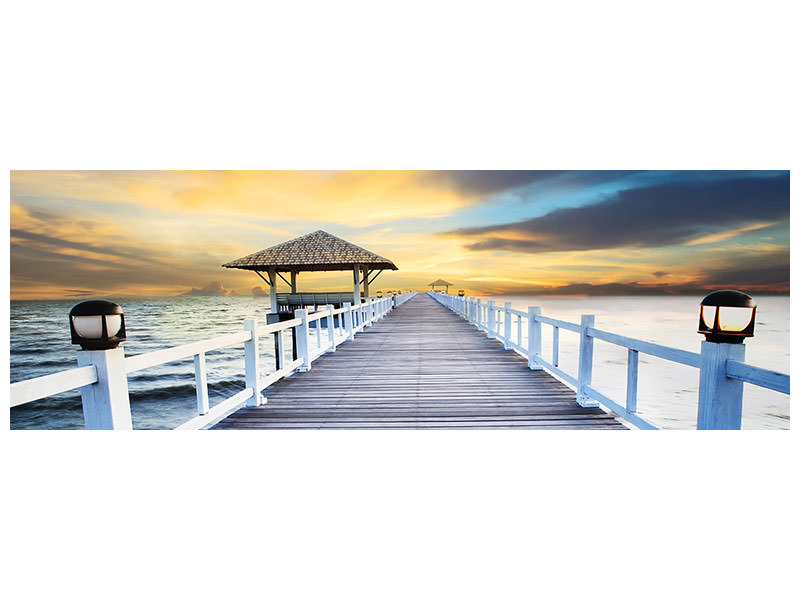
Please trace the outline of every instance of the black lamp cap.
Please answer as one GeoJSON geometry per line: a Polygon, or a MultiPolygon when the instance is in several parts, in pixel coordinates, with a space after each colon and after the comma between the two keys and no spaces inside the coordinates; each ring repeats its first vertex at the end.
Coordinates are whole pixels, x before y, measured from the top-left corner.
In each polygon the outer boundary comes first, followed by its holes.
{"type": "Polygon", "coordinates": [[[121,306],[113,302],[105,300],[88,300],[80,303],[73,307],[68,315],[73,316],[86,316],[107,315],[124,314],[121,306]]]}
{"type": "Polygon", "coordinates": [[[107,350],[115,348],[126,339],[125,319],[122,308],[116,303],[105,300],[92,300],[82,302],[72,308],[69,314],[71,340],[73,344],[79,344],[83,350],[107,350]],[[75,328],[74,317],[106,317],[110,315],[119,315],[120,323],[120,329],[113,335],[109,336],[107,329],[107,318],[101,318],[101,324],[102,332],[100,337],[96,339],[87,339],[78,334],[75,328]]]}
{"type": "Polygon", "coordinates": [[[701,306],[741,307],[748,308],[756,308],[756,304],[752,297],[740,291],[734,290],[720,290],[708,294],[701,302],[701,306]]]}

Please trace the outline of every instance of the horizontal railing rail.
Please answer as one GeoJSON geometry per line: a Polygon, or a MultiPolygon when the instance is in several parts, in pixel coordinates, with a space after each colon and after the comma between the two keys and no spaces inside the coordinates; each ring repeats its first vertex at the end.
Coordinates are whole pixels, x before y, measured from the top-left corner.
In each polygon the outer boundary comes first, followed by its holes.
{"type": "Polygon", "coordinates": [[[775,391],[785,394],[790,394],[790,375],[747,364],[739,361],[729,359],[726,362],[726,371],[727,377],[775,391]]]}
{"type": "MultiPolygon", "coordinates": [[[[640,353],[699,369],[701,373],[698,409],[698,428],[741,428],[741,388],[726,386],[726,381],[743,382],[786,394],[790,392],[790,375],[757,367],[732,358],[721,357],[711,342],[703,342],[703,352],[697,353],[620,335],[594,328],[594,315],[583,315],[580,323],[573,323],[541,315],[539,307],[529,307],[527,312],[511,308],[510,301],[499,307],[492,299],[484,303],[481,298],[427,292],[431,297],[461,316],[489,337],[502,342],[505,349],[517,351],[528,359],[529,368],[546,370],[576,390],[578,403],[584,406],[602,405],[613,413],[641,429],[658,429],[638,414],[638,366],[640,353]],[[591,386],[595,338],[627,349],[627,386],[624,406],[603,394],[591,386]],[[560,329],[579,334],[579,361],[577,379],[559,367],[560,329]],[[552,358],[549,362],[542,354],[541,324],[552,326],[552,358]],[[523,318],[527,323],[527,340],[523,341],[523,318]],[[516,328],[513,322],[516,316],[516,328]]],[[[740,355],[745,356],[741,345],[740,355]]]]}
{"type": "Polygon", "coordinates": [[[125,362],[126,373],[131,373],[156,366],[166,364],[211,351],[249,341],[252,337],[252,333],[248,331],[243,331],[217,337],[207,340],[200,341],[126,357],[125,362]]]}
{"type": "Polygon", "coordinates": [[[600,330],[593,328],[589,328],[587,333],[594,338],[602,340],[618,346],[674,362],[693,367],[699,368],[701,364],[701,354],[697,353],[644,341],[600,330]]]}
{"type": "Polygon", "coordinates": [[[16,407],[46,397],[73,390],[83,386],[93,384],[98,381],[97,372],[94,366],[88,365],[10,384],[10,407],[16,407]]]}
{"type": "Polygon", "coordinates": [[[543,316],[539,315],[541,316],[537,316],[536,320],[542,323],[550,325],[557,328],[572,331],[580,334],[581,329],[580,325],[556,319],[543,316]]]}
{"type": "Polygon", "coordinates": [[[416,292],[381,298],[368,298],[356,305],[348,304],[336,310],[330,304],[310,314],[306,309],[296,309],[294,318],[264,325],[258,324],[252,319],[246,320],[241,331],[191,343],[126,357],[122,348],[105,351],[82,351],[78,353],[79,361],[92,363],[56,373],[11,384],[10,406],[14,407],[67,391],[81,389],[85,423],[88,429],[131,429],[131,424],[127,380],[129,374],[149,368],[190,358],[194,359],[197,416],[180,425],[176,429],[199,429],[210,426],[245,405],[255,406],[266,402],[261,393],[272,384],[296,371],[308,371],[315,360],[347,341],[414,296],[416,292]],[[206,353],[243,343],[245,359],[244,389],[210,407],[209,402],[206,363],[206,353]],[[264,377],[260,375],[260,337],[274,336],[276,351],[276,369],[264,377]],[[283,332],[292,331],[297,347],[297,355],[287,362],[283,332]],[[312,344],[312,331],[316,342],[312,344]]]}

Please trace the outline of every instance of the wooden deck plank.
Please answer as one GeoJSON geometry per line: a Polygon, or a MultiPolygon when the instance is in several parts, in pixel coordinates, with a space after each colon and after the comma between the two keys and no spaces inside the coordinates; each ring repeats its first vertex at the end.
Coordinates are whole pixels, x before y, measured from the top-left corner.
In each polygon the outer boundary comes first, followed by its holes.
{"type": "Polygon", "coordinates": [[[627,429],[617,418],[598,408],[582,408],[575,402],[575,392],[546,372],[528,370],[525,357],[510,352],[425,294],[419,294],[358,335],[354,341],[340,345],[334,353],[324,355],[314,362],[309,372],[294,374],[264,390],[266,405],[240,409],[217,424],[214,429],[531,429],[627,429]]]}

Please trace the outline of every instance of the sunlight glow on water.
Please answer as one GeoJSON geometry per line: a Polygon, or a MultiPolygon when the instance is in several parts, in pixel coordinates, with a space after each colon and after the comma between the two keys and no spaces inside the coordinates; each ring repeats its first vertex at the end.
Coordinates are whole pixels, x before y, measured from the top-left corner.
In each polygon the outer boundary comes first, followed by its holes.
{"type": "MultiPolygon", "coordinates": [[[[541,306],[542,315],[578,324],[582,314],[595,314],[595,328],[646,341],[699,353],[703,336],[696,333],[699,320],[700,298],[682,296],[676,297],[499,297],[481,298],[482,303],[492,299],[501,306],[508,300],[514,309],[526,311],[529,306],[541,306]]],[[[660,428],[692,429],[696,427],[699,369],[639,353],[638,414],[660,428]]],[[[789,373],[789,298],[784,296],[756,297],[757,305],[755,337],[746,340],[746,363],[785,373],[789,373]]],[[[789,425],[789,396],[745,383],[743,406],[743,429],[787,429],[789,425]]],[[[627,376],[627,349],[596,339],[594,349],[593,387],[624,407],[627,376]]],[[[578,352],[578,335],[570,331],[559,331],[560,368],[577,378],[578,352]]],[[[545,324],[542,328],[543,339],[542,352],[546,360],[552,360],[552,327],[545,324]]],[[[512,323],[512,339],[516,341],[516,319],[512,323]]],[[[527,341],[527,332],[523,326],[523,340],[527,341]]]]}

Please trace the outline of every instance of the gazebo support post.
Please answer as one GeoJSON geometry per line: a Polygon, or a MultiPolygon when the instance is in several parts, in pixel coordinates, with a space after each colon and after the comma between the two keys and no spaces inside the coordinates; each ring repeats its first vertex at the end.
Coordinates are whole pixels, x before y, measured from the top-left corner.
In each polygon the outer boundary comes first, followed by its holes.
{"type": "Polygon", "coordinates": [[[363,285],[364,297],[365,299],[369,298],[369,278],[368,280],[369,273],[368,268],[364,266],[363,271],[364,276],[363,279],[364,283],[363,285]]]}
{"type": "MultiPolygon", "coordinates": [[[[298,356],[297,337],[297,327],[291,327],[290,330],[291,334],[292,350],[292,361],[297,360],[298,356]]],[[[292,272],[291,276],[291,280],[292,292],[296,294],[296,272],[292,272]]],[[[289,319],[291,319],[293,315],[289,314],[289,319]]]]}
{"type": "MultiPolygon", "coordinates": [[[[267,316],[267,320],[268,324],[278,322],[280,318],[278,313],[277,296],[277,274],[275,268],[269,268],[268,273],[270,292],[270,305],[269,312],[267,316]]],[[[282,345],[279,339],[280,332],[273,333],[274,350],[276,370],[280,370],[282,361],[280,356],[282,349],[282,345]]]]}
{"type": "Polygon", "coordinates": [[[270,312],[276,314],[277,314],[278,310],[277,301],[276,276],[276,272],[274,268],[270,268],[268,272],[270,288],[270,312]]]}
{"type": "Polygon", "coordinates": [[[361,303],[360,294],[360,265],[357,264],[353,266],[353,305],[357,306],[361,303]]]}

